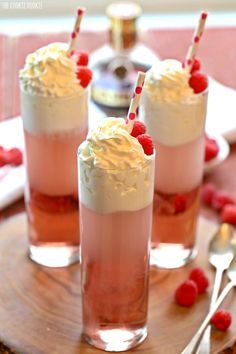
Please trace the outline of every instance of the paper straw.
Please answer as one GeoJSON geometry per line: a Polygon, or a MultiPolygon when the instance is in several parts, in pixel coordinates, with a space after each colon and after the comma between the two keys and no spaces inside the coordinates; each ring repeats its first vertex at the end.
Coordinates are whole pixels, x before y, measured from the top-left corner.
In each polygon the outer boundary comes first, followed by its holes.
{"type": "Polygon", "coordinates": [[[68,54],[71,55],[72,55],[75,48],[75,43],[77,36],[78,35],[80,31],[80,27],[83,16],[85,12],[85,8],[79,7],[77,10],[77,15],[75,23],[74,28],[70,36],[70,39],[68,49],[68,54]]]}
{"type": "Polygon", "coordinates": [[[131,132],[133,128],[134,122],[136,118],[137,114],[137,110],[139,105],[142,89],[144,83],[145,77],[145,73],[141,72],[138,72],[137,80],[136,80],[134,92],[130,103],[128,114],[126,120],[126,124],[128,124],[129,130],[129,132],[131,132]]]}
{"type": "Polygon", "coordinates": [[[191,71],[195,56],[198,49],[199,43],[203,33],[205,27],[206,19],[208,15],[206,12],[202,12],[201,14],[197,28],[195,30],[192,40],[192,42],[188,50],[188,52],[185,61],[185,67],[188,72],[190,72],[191,71]]]}

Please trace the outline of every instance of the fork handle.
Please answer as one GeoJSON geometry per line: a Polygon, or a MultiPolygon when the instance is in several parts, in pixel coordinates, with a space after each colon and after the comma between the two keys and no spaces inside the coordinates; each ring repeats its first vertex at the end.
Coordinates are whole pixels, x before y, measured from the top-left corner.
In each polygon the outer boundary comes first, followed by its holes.
{"type": "Polygon", "coordinates": [[[211,319],[211,318],[224,299],[232,288],[236,285],[235,283],[231,281],[225,287],[221,293],[219,297],[206,316],[201,325],[192,339],[189,343],[180,354],[191,354],[195,353],[195,350],[198,343],[204,331],[211,319]]]}
{"type": "MultiPolygon", "coordinates": [[[[213,288],[212,295],[210,303],[210,311],[218,297],[219,292],[222,280],[224,269],[220,267],[217,267],[216,270],[215,279],[213,288]]],[[[210,341],[211,327],[212,326],[208,325],[202,337],[197,350],[196,353],[197,354],[210,354],[210,341]]]]}
{"type": "Polygon", "coordinates": [[[222,280],[222,278],[224,270],[223,268],[216,268],[216,271],[214,284],[212,292],[212,295],[210,303],[210,311],[212,307],[213,307],[217,300],[219,293],[222,280]]]}

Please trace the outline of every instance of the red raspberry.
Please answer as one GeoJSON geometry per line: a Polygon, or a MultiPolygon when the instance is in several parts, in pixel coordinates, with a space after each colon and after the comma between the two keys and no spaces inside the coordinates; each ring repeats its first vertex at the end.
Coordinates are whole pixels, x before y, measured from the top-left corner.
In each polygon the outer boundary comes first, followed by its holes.
{"type": "Polygon", "coordinates": [[[184,282],[176,289],[175,294],[175,300],[177,304],[181,306],[188,307],[192,306],[195,302],[197,297],[198,292],[196,284],[192,280],[188,280],[184,282]]]}
{"type": "Polygon", "coordinates": [[[216,192],[216,188],[214,184],[210,183],[206,183],[206,184],[202,186],[201,193],[201,197],[203,202],[207,205],[211,205],[213,197],[216,192]]]}
{"type": "Polygon", "coordinates": [[[200,70],[201,64],[199,58],[195,58],[194,61],[193,65],[192,66],[191,72],[190,72],[191,74],[196,71],[200,70]]]}
{"type": "Polygon", "coordinates": [[[23,161],[22,152],[17,148],[12,148],[6,152],[7,156],[7,163],[12,165],[17,166],[21,165],[23,161]]]}
{"type": "Polygon", "coordinates": [[[229,223],[235,225],[236,225],[236,205],[226,205],[223,209],[221,213],[220,217],[223,222],[229,223]]]}
{"type": "Polygon", "coordinates": [[[209,285],[209,281],[204,272],[201,268],[195,268],[193,269],[192,269],[189,275],[189,279],[195,282],[198,290],[198,294],[200,294],[204,293],[209,285]]]}
{"type": "Polygon", "coordinates": [[[206,162],[214,158],[218,155],[219,151],[219,147],[216,141],[213,139],[206,138],[205,141],[205,162],[206,162]]]}
{"type": "Polygon", "coordinates": [[[87,52],[79,50],[77,50],[73,53],[72,58],[76,63],[79,66],[87,66],[89,61],[89,56],[87,52]]]}
{"type": "Polygon", "coordinates": [[[137,136],[137,139],[142,146],[143,149],[145,154],[148,155],[152,155],[154,151],[154,148],[151,136],[147,134],[142,134],[137,136]]]}
{"type": "Polygon", "coordinates": [[[0,151],[0,167],[2,167],[6,165],[7,163],[8,165],[8,160],[7,151],[3,148],[1,146],[0,151]]]}
{"type": "Polygon", "coordinates": [[[175,213],[180,213],[185,211],[186,210],[187,198],[185,195],[182,195],[178,194],[180,195],[176,195],[174,199],[175,213]]]}
{"type": "Polygon", "coordinates": [[[189,80],[189,84],[190,86],[196,94],[203,92],[208,86],[208,79],[206,75],[201,73],[198,71],[194,71],[191,76],[189,80]]]}
{"type": "Polygon", "coordinates": [[[214,194],[212,200],[212,207],[218,211],[220,211],[227,205],[231,205],[236,203],[229,193],[223,191],[219,191],[214,194]]]}
{"type": "Polygon", "coordinates": [[[77,77],[80,82],[80,85],[85,88],[87,87],[92,79],[92,71],[88,68],[83,66],[79,66],[78,69],[77,73],[77,77]]]}
{"type": "Polygon", "coordinates": [[[131,134],[133,137],[137,137],[138,135],[145,134],[146,132],[146,127],[144,123],[140,121],[134,121],[133,129],[132,130],[131,134]]]}
{"type": "Polygon", "coordinates": [[[230,327],[232,321],[232,317],[230,313],[227,311],[223,310],[219,310],[215,312],[215,313],[212,317],[210,322],[215,326],[218,330],[225,331],[230,327]]]}

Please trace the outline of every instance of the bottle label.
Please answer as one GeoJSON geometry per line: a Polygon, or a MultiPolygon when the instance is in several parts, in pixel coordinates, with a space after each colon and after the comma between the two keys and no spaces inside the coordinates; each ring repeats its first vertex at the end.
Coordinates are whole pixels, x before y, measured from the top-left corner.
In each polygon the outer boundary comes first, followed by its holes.
{"type": "Polygon", "coordinates": [[[130,87],[125,89],[125,88],[120,89],[120,91],[116,91],[111,89],[112,88],[106,88],[97,86],[93,86],[92,89],[92,96],[93,100],[97,102],[99,104],[110,107],[124,108],[129,107],[132,92],[132,88],[130,87]]]}

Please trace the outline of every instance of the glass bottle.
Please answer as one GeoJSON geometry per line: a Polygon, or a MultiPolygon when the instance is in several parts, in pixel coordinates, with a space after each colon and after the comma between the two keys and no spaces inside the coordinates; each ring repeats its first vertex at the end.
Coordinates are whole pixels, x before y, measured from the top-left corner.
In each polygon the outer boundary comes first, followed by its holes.
{"type": "Polygon", "coordinates": [[[138,37],[136,24],[138,19],[141,14],[142,10],[138,4],[130,2],[124,3],[111,3],[107,8],[106,12],[111,24],[109,32],[109,42],[94,52],[91,56],[90,63],[94,74],[92,88],[92,99],[108,114],[119,116],[123,115],[129,105],[134,83],[137,75],[137,71],[147,71],[159,58],[148,48],[144,45],[138,42],[138,37]]]}

